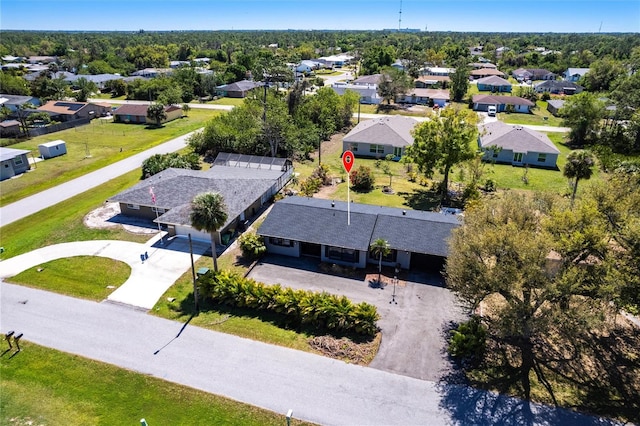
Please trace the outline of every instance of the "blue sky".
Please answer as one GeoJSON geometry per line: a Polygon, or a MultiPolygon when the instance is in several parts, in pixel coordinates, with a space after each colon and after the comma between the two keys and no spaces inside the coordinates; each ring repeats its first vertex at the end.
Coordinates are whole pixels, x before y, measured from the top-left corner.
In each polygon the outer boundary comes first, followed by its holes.
{"type": "MultiPolygon", "coordinates": [[[[174,30],[291,29],[378,30],[398,27],[400,0],[130,0],[0,0],[0,29],[49,30],[174,30]]],[[[539,0],[535,1],[471,0],[402,0],[402,27],[433,31],[546,32],[599,32],[640,32],[640,0],[539,0]]]]}

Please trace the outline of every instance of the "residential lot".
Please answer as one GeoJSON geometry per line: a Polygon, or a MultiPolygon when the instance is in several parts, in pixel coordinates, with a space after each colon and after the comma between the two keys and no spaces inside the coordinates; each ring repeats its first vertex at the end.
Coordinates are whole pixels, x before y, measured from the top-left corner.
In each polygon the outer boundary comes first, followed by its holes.
{"type": "MultiPolygon", "coordinates": [[[[413,272],[401,271],[394,295],[394,287],[391,276],[386,277],[386,285],[382,286],[375,285],[371,280],[378,278],[375,267],[352,278],[321,273],[318,260],[306,258],[292,258],[274,255],[268,255],[251,270],[249,277],[268,284],[279,284],[293,288],[327,292],[346,296],[355,303],[366,302],[376,306],[381,317],[378,324],[382,331],[382,340],[379,352],[370,367],[425,380],[437,381],[450,366],[447,356],[445,340],[449,324],[464,318],[463,312],[457,306],[453,294],[444,287],[443,280],[435,274],[426,272],[413,272]]],[[[389,275],[394,271],[382,270],[389,275]]]]}

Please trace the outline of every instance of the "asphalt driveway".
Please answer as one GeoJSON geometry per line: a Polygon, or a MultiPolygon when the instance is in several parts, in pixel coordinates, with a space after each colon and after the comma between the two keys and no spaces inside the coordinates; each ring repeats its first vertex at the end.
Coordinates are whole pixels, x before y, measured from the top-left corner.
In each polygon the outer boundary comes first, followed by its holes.
{"type": "MultiPolygon", "coordinates": [[[[370,367],[425,380],[437,381],[450,366],[446,354],[446,330],[451,321],[459,321],[465,317],[456,305],[454,295],[444,287],[441,279],[433,274],[401,271],[393,298],[394,286],[390,283],[383,287],[373,285],[367,281],[364,272],[354,279],[322,273],[318,270],[319,262],[310,259],[268,255],[251,270],[249,277],[261,282],[272,284],[278,283],[293,288],[327,292],[346,296],[354,302],[366,302],[376,306],[381,317],[378,324],[382,331],[382,342],[378,353],[370,367]]],[[[375,273],[375,267],[369,272],[375,273]]]]}

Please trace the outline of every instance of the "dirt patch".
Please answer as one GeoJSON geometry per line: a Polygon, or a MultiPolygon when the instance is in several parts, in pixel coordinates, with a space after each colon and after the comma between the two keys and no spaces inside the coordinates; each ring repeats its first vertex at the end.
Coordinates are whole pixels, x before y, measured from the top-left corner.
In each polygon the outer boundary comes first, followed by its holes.
{"type": "Polygon", "coordinates": [[[84,218],[84,225],[90,228],[105,229],[114,229],[121,228],[128,232],[136,234],[147,234],[151,235],[158,232],[157,225],[151,221],[147,220],[129,217],[122,215],[120,210],[119,203],[115,202],[108,203],[106,201],[103,205],[87,214],[84,218]]]}
{"type": "Polygon", "coordinates": [[[321,353],[325,356],[341,360],[347,362],[359,365],[368,365],[374,358],[378,350],[381,340],[381,333],[378,333],[375,338],[368,342],[358,343],[346,337],[338,338],[330,336],[319,336],[315,337],[308,342],[310,346],[321,353]]]}

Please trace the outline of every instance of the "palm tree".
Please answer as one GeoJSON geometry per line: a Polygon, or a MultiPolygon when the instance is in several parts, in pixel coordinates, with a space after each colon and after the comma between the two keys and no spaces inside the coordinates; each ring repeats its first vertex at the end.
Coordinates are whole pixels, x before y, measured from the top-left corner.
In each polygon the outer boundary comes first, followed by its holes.
{"type": "Polygon", "coordinates": [[[210,233],[214,271],[218,272],[215,238],[216,232],[224,225],[228,218],[227,209],[221,194],[213,192],[197,194],[191,202],[191,210],[190,218],[192,226],[199,231],[206,231],[210,233]]]}
{"type": "Polygon", "coordinates": [[[378,284],[382,283],[381,282],[381,278],[382,260],[383,257],[388,255],[391,251],[390,247],[388,243],[385,239],[377,238],[370,247],[370,250],[374,256],[378,256],[379,260],[378,271],[378,284]]]}
{"type": "Polygon", "coordinates": [[[566,177],[570,179],[575,179],[571,200],[571,206],[572,208],[577,190],[579,180],[584,179],[588,180],[593,174],[594,157],[588,150],[574,150],[567,157],[567,162],[564,167],[563,174],[566,177]]]}

